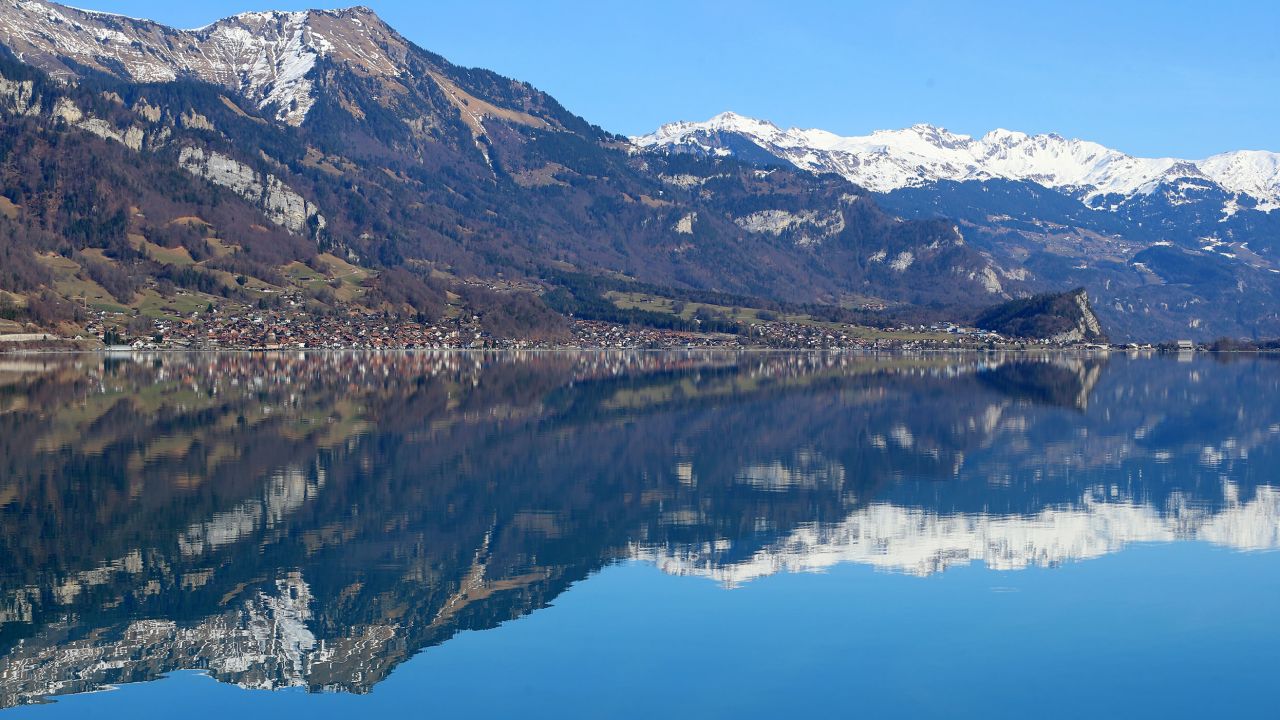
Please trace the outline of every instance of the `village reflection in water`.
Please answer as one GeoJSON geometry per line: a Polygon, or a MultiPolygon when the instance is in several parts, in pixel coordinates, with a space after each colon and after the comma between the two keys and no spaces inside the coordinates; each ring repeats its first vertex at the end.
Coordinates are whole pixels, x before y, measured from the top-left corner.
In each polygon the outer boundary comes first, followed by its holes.
{"type": "Polygon", "coordinates": [[[483,630],[544,607],[568,587],[621,560],[644,561],[675,575],[704,576],[731,588],[777,572],[820,570],[844,562],[920,577],[975,562],[996,570],[1054,566],[1122,551],[1128,544],[1198,541],[1243,551],[1280,548],[1280,366],[1270,359],[1061,354],[873,356],[845,354],[715,353],[424,352],[21,356],[0,360],[0,574],[0,707],[196,668],[239,686],[366,692],[408,658],[467,629],[483,630]]]}

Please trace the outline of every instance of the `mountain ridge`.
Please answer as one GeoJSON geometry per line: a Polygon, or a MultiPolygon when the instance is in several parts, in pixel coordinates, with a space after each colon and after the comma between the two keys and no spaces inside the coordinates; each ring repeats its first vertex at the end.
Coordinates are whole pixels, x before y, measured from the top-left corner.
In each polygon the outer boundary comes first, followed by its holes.
{"type": "Polygon", "coordinates": [[[11,0],[0,5],[0,41],[29,63],[42,64],[54,79],[77,79],[86,68],[142,83],[167,82],[188,76],[241,92],[259,101],[259,107],[276,106],[278,118],[292,125],[300,124],[315,101],[307,75],[321,58],[336,54],[359,61],[370,74],[398,74],[392,59],[373,49],[361,39],[380,34],[406,42],[364,5],[336,10],[242,12],[192,30],[175,29],[150,20],[27,0],[11,0]],[[95,42],[74,42],[76,36],[91,32],[95,42]],[[361,31],[353,33],[342,25],[343,21],[361,31]],[[68,27],[76,32],[59,32],[68,27]]]}
{"type": "Polygon", "coordinates": [[[1171,172],[1199,172],[1230,191],[1251,197],[1264,212],[1280,207],[1280,153],[1260,150],[1241,150],[1219,153],[1200,160],[1136,157],[1091,141],[1067,138],[1055,133],[1030,134],[998,128],[976,138],[923,122],[898,130],[878,130],[864,136],[843,136],[820,129],[781,128],[770,122],[727,111],[703,122],[683,121],[665,124],[651,133],[630,138],[639,148],[714,149],[714,133],[728,132],[746,136],[804,169],[833,171],[866,188],[880,193],[942,180],[961,181],[995,179],[1031,180],[1051,188],[1090,188],[1082,195],[1085,200],[1113,193],[1128,195],[1151,192],[1158,180],[1171,172]]]}
{"type": "MultiPolygon", "coordinates": [[[[196,222],[238,261],[236,276],[254,280],[230,291],[266,303],[291,290],[277,282],[290,262],[308,263],[321,252],[364,267],[378,284],[391,268],[429,286],[408,294],[435,300],[411,308],[433,320],[450,294],[465,297],[444,312],[475,316],[464,287],[477,284],[538,299],[564,271],[621,277],[652,285],[801,303],[983,306],[1014,289],[984,255],[969,247],[946,220],[901,221],[884,212],[855,185],[797,170],[764,174],[735,160],[641,157],[621,138],[592,125],[527,83],[452,64],[357,11],[244,14],[189,32],[144,21],[85,13],[38,0],[0,2],[0,40],[13,54],[0,87],[0,108],[21,121],[14,130],[54,137],[84,132],[222,189],[197,193],[214,198],[228,191],[254,206],[268,221],[316,247],[294,247],[285,257],[210,221],[208,209],[162,214],[162,203],[130,198],[128,184],[97,188],[75,207],[119,207],[124,227],[110,243],[98,234],[67,241],[67,220],[58,218],[58,169],[51,167],[31,189],[16,181],[5,187],[19,254],[64,253],[68,258],[103,250],[93,262],[143,279],[143,293],[150,293],[156,252],[137,259],[123,243],[149,248],[158,227],[196,222]],[[53,231],[54,237],[32,243],[36,223],[53,231]],[[238,61],[241,50],[257,58],[252,64],[238,61]],[[904,259],[896,264],[872,259],[880,255],[904,259]],[[228,74],[230,57],[244,73],[228,74]]],[[[103,310],[102,292],[84,293],[84,265],[57,276],[54,290],[65,298],[94,295],[93,310],[103,310]]],[[[212,289],[204,259],[182,275],[212,289]]],[[[23,177],[18,155],[10,154],[11,178],[23,177]]],[[[203,257],[199,239],[180,249],[203,257]]],[[[378,305],[375,310],[404,312],[401,306],[378,305]]]]}
{"type": "Polygon", "coordinates": [[[653,156],[733,157],[760,167],[786,167],[836,175],[867,188],[880,206],[904,219],[947,218],[1000,269],[1024,281],[1019,293],[1058,292],[1067,287],[1086,287],[1111,337],[1265,337],[1277,334],[1275,303],[1280,294],[1280,215],[1280,152],[1236,151],[1193,162],[1174,158],[1136,158],[1097,144],[1051,134],[1035,135],[996,129],[977,139],[925,124],[849,138],[820,130],[784,130],[769,122],[724,112],[704,123],[677,122],[632,139],[640,153],[653,156]]]}
{"type": "MultiPolygon", "coordinates": [[[[351,304],[420,321],[485,315],[476,286],[513,299],[510,309],[535,309],[558,297],[557,312],[590,321],[631,314],[627,303],[658,288],[667,308],[697,292],[746,298],[768,313],[784,303],[882,328],[954,320],[1005,300],[1085,286],[1110,336],[1122,340],[1280,335],[1280,277],[1280,214],[1257,211],[1257,203],[1171,161],[1152,194],[1080,196],[1023,180],[943,181],[879,193],[813,162],[793,162],[739,134],[725,134],[715,152],[667,152],[638,145],[593,125],[530,84],[452,62],[412,43],[365,9],[244,13],[190,31],[33,0],[0,0],[0,105],[14,142],[0,145],[0,251],[14,270],[0,275],[0,310],[7,319],[30,317],[47,296],[100,315],[100,329],[129,322],[129,312],[177,323],[228,296],[245,307],[273,307],[284,298],[305,313],[340,311],[351,304]],[[583,275],[635,284],[583,294],[583,275]],[[186,174],[183,182],[152,182],[175,170],[186,174]],[[39,149],[40,171],[32,169],[29,149],[39,149]],[[68,155],[70,137],[85,157],[68,155]],[[101,175],[130,181],[90,182],[101,175]]],[[[902,138],[950,153],[952,174],[974,173],[962,156],[973,140],[921,124],[902,138]]],[[[1267,156],[1240,156],[1223,167],[1267,170],[1267,156]]],[[[1026,145],[1030,137],[1004,132],[989,142],[1026,145]]],[[[753,133],[786,134],[771,124],[751,120],[753,133]]],[[[847,141],[829,133],[818,138],[830,148],[847,141]]]]}

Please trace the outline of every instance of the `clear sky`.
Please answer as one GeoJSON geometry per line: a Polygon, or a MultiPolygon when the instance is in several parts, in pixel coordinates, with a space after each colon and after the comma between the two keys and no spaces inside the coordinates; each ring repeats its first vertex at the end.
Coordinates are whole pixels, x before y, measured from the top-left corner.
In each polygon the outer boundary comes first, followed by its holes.
{"type": "MultiPolygon", "coordinates": [[[[409,39],[459,64],[485,67],[531,83],[555,95],[567,108],[612,131],[637,135],[672,119],[701,120],[728,109],[788,126],[817,127],[848,135],[927,122],[971,135],[997,127],[1086,138],[1138,155],[1197,157],[1232,149],[1280,150],[1280,2],[1242,0],[1139,2],[930,1],[902,0],[878,2],[787,0],[597,2],[553,0],[418,1],[362,0],[409,39]]],[[[180,27],[195,27],[236,11],[316,7],[316,0],[77,0],[80,6],[149,18],[180,27]]]]}

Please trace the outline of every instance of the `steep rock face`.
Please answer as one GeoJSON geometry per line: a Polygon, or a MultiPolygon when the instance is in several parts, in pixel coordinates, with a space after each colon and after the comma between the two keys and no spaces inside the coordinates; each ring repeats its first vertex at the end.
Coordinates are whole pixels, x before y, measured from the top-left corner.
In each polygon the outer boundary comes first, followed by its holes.
{"type": "Polygon", "coordinates": [[[295,233],[302,233],[314,218],[318,228],[323,228],[325,220],[317,208],[271,173],[259,173],[246,165],[215,151],[207,151],[196,147],[184,147],[179,151],[178,164],[189,172],[229,189],[258,206],[271,220],[295,233]]]}
{"type": "Polygon", "coordinates": [[[794,229],[805,230],[794,240],[798,245],[807,246],[818,244],[825,238],[837,235],[845,228],[844,214],[838,209],[826,214],[820,214],[816,212],[793,213],[782,210],[761,210],[734,220],[735,224],[749,232],[770,234],[777,236],[794,229]]]}
{"type": "Polygon", "coordinates": [[[203,131],[196,138],[218,137],[222,134],[209,118],[192,108],[164,108],[151,104],[143,96],[129,105],[114,91],[88,92],[24,77],[11,65],[0,70],[0,98],[8,102],[0,103],[0,111],[14,118],[28,118],[51,130],[65,129],[82,131],[137,152],[147,151],[152,157],[168,159],[192,174],[229,189],[252,203],[272,222],[296,234],[307,234],[309,226],[317,234],[326,222],[317,207],[272,173],[256,170],[222,152],[188,144],[180,145],[174,158],[170,146],[176,132],[183,130],[203,131]]]}
{"type": "Polygon", "coordinates": [[[60,98],[53,108],[52,116],[66,123],[105,139],[113,140],[133,150],[141,150],[145,132],[135,125],[122,129],[103,119],[84,113],[74,102],[67,98],[60,98]]]}
{"type": "Polygon", "coordinates": [[[1078,309],[1076,327],[1069,331],[1066,339],[1071,341],[1080,340],[1105,340],[1106,336],[1098,319],[1091,309],[1086,292],[1081,291],[1074,294],[1074,300],[1078,309]]]}
{"type": "Polygon", "coordinates": [[[38,115],[41,110],[39,101],[34,93],[34,80],[11,80],[7,78],[0,78],[0,98],[3,98],[3,108],[5,112],[19,116],[32,115],[38,115]]]}

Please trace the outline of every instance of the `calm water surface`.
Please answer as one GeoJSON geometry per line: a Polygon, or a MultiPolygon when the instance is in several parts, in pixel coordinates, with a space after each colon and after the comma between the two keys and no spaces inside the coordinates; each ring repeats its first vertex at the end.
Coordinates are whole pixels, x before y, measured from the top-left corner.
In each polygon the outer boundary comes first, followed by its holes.
{"type": "Polygon", "coordinates": [[[898,358],[805,354],[424,353],[0,357],[0,708],[11,717],[254,717],[751,717],[1276,717],[1280,647],[1280,393],[1280,360],[1263,357],[944,355],[898,358]]]}

